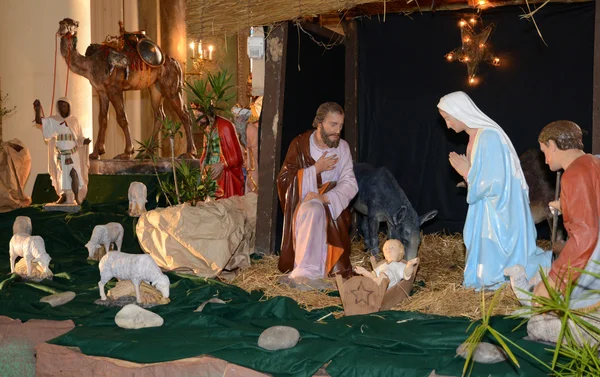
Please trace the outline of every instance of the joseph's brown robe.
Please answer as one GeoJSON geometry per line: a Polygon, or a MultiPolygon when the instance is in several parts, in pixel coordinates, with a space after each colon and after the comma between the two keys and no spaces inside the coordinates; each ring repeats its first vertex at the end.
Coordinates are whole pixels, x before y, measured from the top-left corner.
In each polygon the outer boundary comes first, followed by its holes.
{"type": "MultiPolygon", "coordinates": [[[[283,234],[278,268],[282,272],[288,272],[293,270],[295,257],[294,242],[294,223],[293,219],[300,201],[299,195],[301,186],[298,172],[317,163],[310,155],[310,137],[314,130],[309,130],[295,138],[290,145],[282,168],[277,179],[277,189],[284,216],[283,234]]],[[[345,277],[352,275],[352,269],[349,257],[351,249],[349,231],[351,223],[351,217],[349,208],[345,209],[335,221],[327,205],[324,205],[327,218],[327,240],[328,250],[326,272],[331,274],[338,273],[345,277]]],[[[335,187],[336,182],[328,182],[323,186],[321,179],[321,174],[317,174],[317,181],[320,194],[324,194],[335,187]]]]}

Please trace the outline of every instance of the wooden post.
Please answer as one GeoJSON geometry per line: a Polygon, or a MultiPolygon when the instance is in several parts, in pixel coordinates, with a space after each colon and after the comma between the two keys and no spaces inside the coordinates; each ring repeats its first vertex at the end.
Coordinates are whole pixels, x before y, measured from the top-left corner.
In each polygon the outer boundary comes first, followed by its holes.
{"type": "Polygon", "coordinates": [[[237,85],[237,102],[243,107],[249,105],[249,97],[247,94],[247,82],[250,72],[250,61],[247,52],[247,41],[249,34],[248,28],[238,31],[237,38],[237,85]]]}
{"type": "Polygon", "coordinates": [[[344,138],[349,145],[351,152],[354,161],[358,161],[358,72],[358,45],[357,24],[355,20],[342,21],[346,38],[345,43],[346,48],[345,55],[345,98],[344,109],[345,113],[344,124],[345,134],[344,138]]]}
{"type": "Polygon", "coordinates": [[[281,140],[283,113],[288,30],[288,24],[284,23],[278,26],[271,32],[266,44],[265,81],[265,91],[263,100],[262,119],[260,134],[259,169],[259,196],[257,205],[256,252],[260,254],[271,254],[275,252],[277,210],[278,200],[276,186],[276,179],[280,169],[281,140]]]}
{"type": "Polygon", "coordinates": [[[592,154],[600,154],[600,1],[596,1],[595,14],[594,39],[593,77],[593,99],[592,122],[592,154]]]}

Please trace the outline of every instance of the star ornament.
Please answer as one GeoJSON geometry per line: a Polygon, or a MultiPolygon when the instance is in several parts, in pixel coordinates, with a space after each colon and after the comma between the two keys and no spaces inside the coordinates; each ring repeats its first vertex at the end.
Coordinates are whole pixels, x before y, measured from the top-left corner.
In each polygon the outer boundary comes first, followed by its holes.
{"type": "Polygon", "coordinates": [[[462,18],[459,23],[461,31],[462,46],[448,53],[445,57],[449,62],[458,61],[467,65],[469,85],[474,85],[478,81],[476,76],[479,64],[485,60],[495,66],[500,65],[500,59],[494,56],[490,48],[489,38],[495,24],[490,24],[478,33],[476,33],[473,27],[477,22],[475,18],[471,18],[468,22],[462,18]]]}
{"type": "Polygon", "coordinates": [[[355,304],[360,304],[358,303],[364,302],[366,306],[367,305],[369,304],[369,296],[374,292],[369,290],[368,290],[364,287],[362,282],[361,281],[357,289],[351,291],[355,296],[355,304]]]}

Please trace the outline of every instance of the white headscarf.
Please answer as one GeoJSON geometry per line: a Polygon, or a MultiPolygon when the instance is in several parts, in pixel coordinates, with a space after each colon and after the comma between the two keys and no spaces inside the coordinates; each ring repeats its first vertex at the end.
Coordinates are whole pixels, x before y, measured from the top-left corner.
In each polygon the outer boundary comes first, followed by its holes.
{"type": "Polygon", "coordinates": [[[461,91],[457,91],[446,95],[440,99],[437,107],[462,122],[470,128],[480,128],[493,130],[501,137],[502,143],[509,148],[512,165],[512,171],[514,176],[520,180],[522,188],[528,193],[529,191],[520,163],[519,158],[509,138],[499,125],[490,118],[478,108],[467,94],[461,91]]]}

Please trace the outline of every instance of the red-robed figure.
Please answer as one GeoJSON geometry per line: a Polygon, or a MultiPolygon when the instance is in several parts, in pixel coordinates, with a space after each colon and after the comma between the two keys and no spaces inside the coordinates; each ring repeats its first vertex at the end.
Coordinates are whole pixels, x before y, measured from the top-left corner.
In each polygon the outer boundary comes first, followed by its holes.
{"type": "Polygon", "coordinates": [[[200,160],[201,164],[204,164],[212,169],[212,176],[217,180],[218,188],[216,195],[217,199],[227,198],[236,195],[240,196],[244,195],[244,177],[242,168],[243,162],[243,156],[240,144],[233,123],[226,119],[216,115],[214,123],[213,132],[209,140],[219,140],[208,149],[207,142],[206,137],[203,143],[203,152],[200,160]],[[212,150],[209,156],[206,155],[207,149],[212,150]]]}

